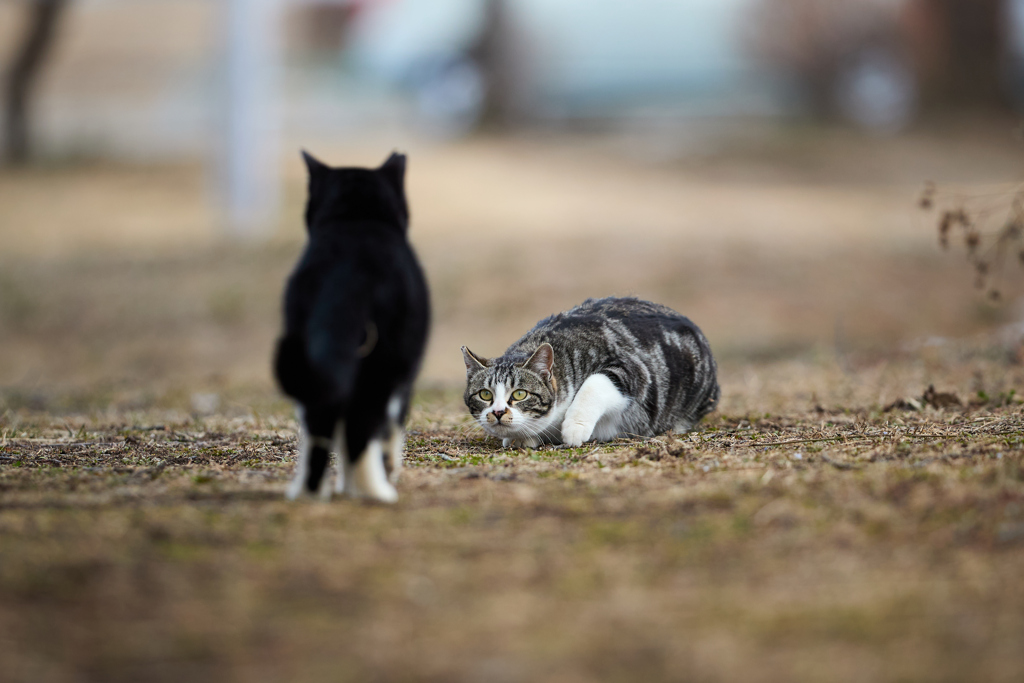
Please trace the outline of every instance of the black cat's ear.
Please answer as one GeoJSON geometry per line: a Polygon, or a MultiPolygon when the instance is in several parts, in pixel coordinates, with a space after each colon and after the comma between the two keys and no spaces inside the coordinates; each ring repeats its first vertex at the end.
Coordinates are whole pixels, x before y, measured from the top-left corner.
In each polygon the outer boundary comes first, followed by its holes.
{"type": "Polygon", "coordinates": [[[553,349],[550,344],[545,342],[540,345],[530,358],[523,364],[523,368],[527,368],[537,373],[545,381],[550,380],[552,372],[554,357],[553,349]]]}
{"type": "Polygon", "coordinates": [[[301,153],[308,170],[309,175],[311,179],[320,175],[326,171],[330,170],[330,167],[318,160],[305,150],[302,150],[301,153]]]}
{"type": "Polygon", "coordinates": [[[461,347],[467,371],[467,376],[481,369],[488,367],[490,363],[488,359],[479,357],[476,355],[465,346],[461,347]]]}
{"type": "Polygon", "coordinates": [[[308,185],[308,196],[305,213],[305,220],[307,228],[311,229],[312,225],[322,203],[325,174],[331,169],[303,149],[301,153],[307,167],[309,176],[308,185]]]}
{"type": "Polygon", "coordinates": [[[400,197],[404,197],[404,179],[407,159],[405,155],[397,152],[391,155],[378,170],[378,171],[396,191],[400,197]]]}

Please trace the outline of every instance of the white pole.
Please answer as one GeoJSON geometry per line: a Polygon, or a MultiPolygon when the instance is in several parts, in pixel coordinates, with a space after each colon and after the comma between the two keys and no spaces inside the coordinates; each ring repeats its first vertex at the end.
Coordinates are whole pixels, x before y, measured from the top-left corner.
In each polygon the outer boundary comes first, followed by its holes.
{"type": "Polygon", "coordinates": [[[221,143],[221,175],[222,201],[228,228],[234,236],[255,237],[267,234],[276,221],[279,202],[279,167],[280,101],[278,96],[280,27],[280,0],[223,0],[224,4],[224,124],[221,143]]]}

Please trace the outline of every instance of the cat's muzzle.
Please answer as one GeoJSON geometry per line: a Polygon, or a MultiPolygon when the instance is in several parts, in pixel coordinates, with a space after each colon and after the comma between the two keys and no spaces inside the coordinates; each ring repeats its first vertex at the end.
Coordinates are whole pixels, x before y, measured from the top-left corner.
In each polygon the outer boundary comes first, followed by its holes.
{"type": "Polygon", "coordinates": [[[487,413],[485,418],[488,426],[493,427],[497,427],[512,428],[512,411],[507,409],[503,411],[491,411],[487,413]]]}

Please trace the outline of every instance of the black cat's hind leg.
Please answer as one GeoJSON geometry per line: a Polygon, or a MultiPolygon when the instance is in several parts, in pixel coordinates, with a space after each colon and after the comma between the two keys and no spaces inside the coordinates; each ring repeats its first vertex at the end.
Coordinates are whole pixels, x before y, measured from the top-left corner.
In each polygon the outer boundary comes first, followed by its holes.
{"type": "Polygon", "coordinates": [[[299,408],[300,435],[298,459],[295,474],[286,494],[288,500],[294,500],[303,495],[313,495],[318,493],[324,498],[329,498],[330,489],[324,485],[326,480],[324,476],[333,446],[334,420],[325,417],[322,411],[299,408]]]}
{"type": "Polygon", "coordinates": [[[386,429],[384,459],[385,471],[389,481],[393,483],[397,482],[403,465],[403,458],[405,442],[405,431],[404,427],[407,415],[410,396],[408,389],[399,389],[392,396],[387,405],[386,416],[386,429]]]}
{"type": "Polygon", "coordinates": [[[387,439],[387,425],[384,407],[378,409],[364,409],[351,412],[347,419],[346,438],[348,449],[348,465],[344,487],[345,493],[354,498],[365,498],[393,504],[398,498],[397,492],[388,478],[385,463],[385,447],[387,439]]]}
{"type": "Polygon", "coordinates": [[[345,420],[339,420],[336,422],[333,440],[333,451],[336,455],[334,492],[339,495],[344,493],[345,489],[345,484],[349,476],[350,463],[348,455],[348,446],[346,437],[345,420]]]}

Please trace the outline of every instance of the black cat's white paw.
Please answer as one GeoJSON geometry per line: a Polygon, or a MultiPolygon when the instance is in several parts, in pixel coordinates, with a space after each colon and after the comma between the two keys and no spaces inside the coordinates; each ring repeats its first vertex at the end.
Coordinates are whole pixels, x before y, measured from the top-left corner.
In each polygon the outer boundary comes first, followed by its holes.
{"type": "Polygon", "coordinates": [[[310,491],[306,485],[306,476],[304,472],[295,474],[296,475],[289,484],[285,494],[287,500],[291,501],[304,500],[319,500],[325,502],[331,501],[331,487],[329,481],[329,477],[323,477],[316,491],[310,491]]]}
{"type": "Polygon", "coordinates": [[[348,468],[345,484],[345,492],[349,497],[373,500],[385,503],[395,503],[398,499],[398,492],[389,480],[384,463],[383,443],[378,438],[370,441],[367,448],[358,461],[348,468]]]}

